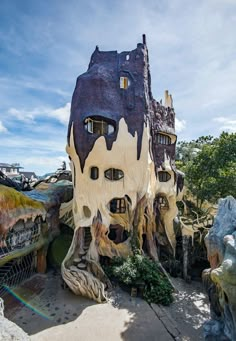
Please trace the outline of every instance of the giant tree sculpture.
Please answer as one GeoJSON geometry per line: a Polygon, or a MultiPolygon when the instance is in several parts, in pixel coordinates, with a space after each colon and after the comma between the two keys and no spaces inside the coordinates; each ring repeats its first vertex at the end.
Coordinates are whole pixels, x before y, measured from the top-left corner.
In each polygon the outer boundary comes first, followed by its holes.
{"type": "Polygon", "coordinates": [[[236,200],[230,196],[224,199],[220,199],[218,211],[213,226],[205,238],[209,262],[211,268],[204,271],[203,276],[203,281],[208,292],[211,310],[211,317],[212,319],[205,324],[205,336],[207,340],[236,340],[236,200]]]}
{"type": "Polygon", "coordinates": [[[136,49],[128,52],[101,52],[97,46],[92,56],[87,72],[78,77],[72,100],[70,122],[69,120],[67,151],[70,159],[74,188],[73,211],[75,226],[73,242],[62,265],[62,274],[65,281],[76,294],[87,296],[101,302],[106,299],[104,289],[107,281],[100,264],[100,256],[112,257],[117,256],[125,257],[131,253],[134,244],[155,260],[158,259],[157,245],[164,245],[174,253],[175,247],[175,236],[173,226],[173,220],[177,213],[176,200],[181,197],[183,186],[183,175],[175,169],[175,113],[173,108],[171,95],[165,92],[165,106],[158,102],[152,97],[148,55],[145,34],[142,43],[138,44],[136,49]]]}

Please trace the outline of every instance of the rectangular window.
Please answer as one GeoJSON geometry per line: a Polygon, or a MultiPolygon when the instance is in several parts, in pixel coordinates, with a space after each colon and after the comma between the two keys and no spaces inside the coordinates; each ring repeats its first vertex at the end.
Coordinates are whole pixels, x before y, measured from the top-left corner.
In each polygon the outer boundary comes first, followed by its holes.
{"type": "Polygon", "coordinates": [[[112,199],[110,203],[110,209],[111,213],[125,213],[126,211],[126,206],[125,199],[123,198],[115,198],[117,199],[112,199]]]}
{"type": "Polygon", "coordinates": [[[129,85],[129,82],[128,77],[120,77],[120,88],[123,89],[127,89],[129,85]]]}

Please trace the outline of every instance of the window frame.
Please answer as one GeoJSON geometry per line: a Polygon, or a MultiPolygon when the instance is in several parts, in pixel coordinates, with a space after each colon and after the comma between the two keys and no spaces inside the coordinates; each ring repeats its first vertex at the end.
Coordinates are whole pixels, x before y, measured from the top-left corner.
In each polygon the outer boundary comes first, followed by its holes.
{"type": "Polygon", "coordinates": [[[113,198],[109,203],[109,209],[112,214],[122,214],[126,213],[126,202],[125,198],[113,198]],[[114,213],[113,210],[111,209],[111,205],[114,205],[115,202],[116,206],[116,210],[114,213]]]}
{"type": "Polygon", "coordinates": [[[157,143],[163,145],[169,145],[173,144],[171,142],[171,137],[168,135],[161,133],[157,133],[156,138],[157,143]]]}
{"type": "Polygon", "coordinates": [[[109,136],[115,133],[116,129],[116,125],[115,122],[109,119],[107,119],[104,117],[98,116],[100,117],[92,116],[91,117],[87,117],[84,121],[84,128],[89,134],[93,134],[103,136],[109,136]]]}
{"type": "Polygon", "coordinates": [[[104,176],[107,180],[112,181],[118,181],[122,179],[123,177],[124,179],[124,172],[122,170],[115,168],[110,168],[104,171],[104,176]],[[121,176],[115,176],[118,175],[120,173],[122,173],[121,176]],[[111,175],[109,178],[109,174],[111,175]]]}
{"type": "Polygon", "coordinates": [[[159,170],[158,175],[159,182],[168,182],[171,178],[171,174],[169,172],[165,171],[160,171],[159,170]]]}
{"type": "Polygon", "coordinates": [[[95,166],[91,166],[93,167],[90,167],[90,178],[93,180],[97,180],[99,177],[99,168],[95,166]],[[94,172],[94,170],[97,175],[98,176],[94,178],[93,176],[92,178],[92,172],[94,172]]]}

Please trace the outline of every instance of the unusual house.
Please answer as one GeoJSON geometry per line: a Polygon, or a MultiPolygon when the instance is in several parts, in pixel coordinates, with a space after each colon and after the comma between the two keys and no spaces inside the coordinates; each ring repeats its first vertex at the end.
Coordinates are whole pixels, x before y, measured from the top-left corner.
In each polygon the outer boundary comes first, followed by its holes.
{"type": "Polygon", "coordinates": [[[176,143],[175,126],[175,114],[171,97],[166,90],[164,106],[152,97],[148,54],[145,35],[143,35],[143,42],[138,44],[136,49],[119,53],[117,51],[103,52],[97,47],[92,55],[87,72],[78,77],[72,100],[70,122],[69,120],[67,151],[70,159],[74,188],[73,211],[75,226],[74,238],[62,266],[62,274],[65,281],[76,294],[88,296],[100,302],[105,299],[104,289],[106,284],[106,279],[100,264],[100,257],[126,256],[132,253],[134,247],[139,248],[155,260],[158,260],[158,250],[163,246],[171,253],[175,252],[175,235],[173,225],[173,220],[177,214],[176,200],[181,197],[183,186],[183,174],[175,169],[175,147],[176,143]]]}

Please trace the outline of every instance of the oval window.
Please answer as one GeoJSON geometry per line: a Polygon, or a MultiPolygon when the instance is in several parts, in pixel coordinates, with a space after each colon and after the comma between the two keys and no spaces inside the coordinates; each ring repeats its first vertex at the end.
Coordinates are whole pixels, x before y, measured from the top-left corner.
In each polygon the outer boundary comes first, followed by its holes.
{"type": "Polygon", "coordinates": [[[157,142],[158,144],[169,145],[171,144],[171,140],[170,136],[164,134],[158,133],[157,136],[157,142]]]}
{"type": "Polygon", "coordinates": [[[116,181],[121,179],[125,176],[124,175],[123,171],[118,169],[111,168],[109,169],[104,172],[105,178],[106,178],[112,181],[116,181]]]}
{"type": "Polygon", "coordinates": [[[99,116],[92,116],[87,118],[86,118],[84,122],[84,126],[85,130],[91,134],[106,135],[110,135],[114,133],[115,132],[115,128],[116,126],[114,121],[112,120],[106,119],[105,117],[99,116]]]}
{"type": "Polygon", "coordinates": [[[158,171],[158,177],[160,182],[166,182],[170,180],[171,176],[168,172],[164,171],[160,171],[159,173],[158,171]]]}

